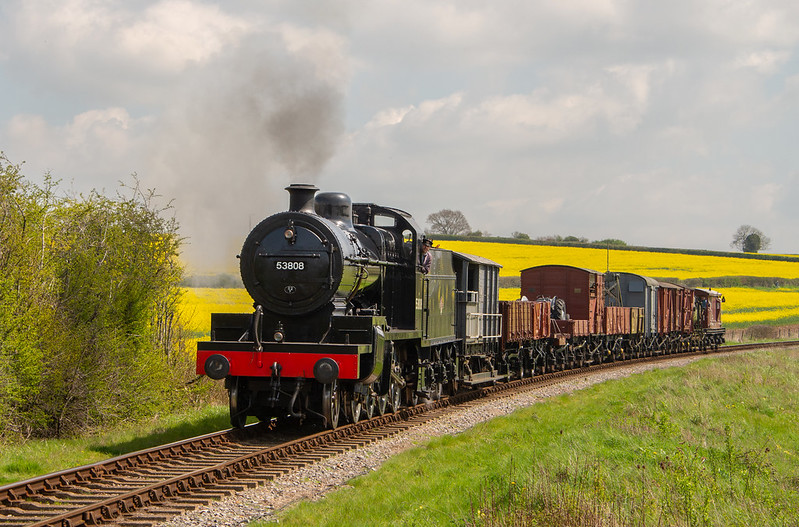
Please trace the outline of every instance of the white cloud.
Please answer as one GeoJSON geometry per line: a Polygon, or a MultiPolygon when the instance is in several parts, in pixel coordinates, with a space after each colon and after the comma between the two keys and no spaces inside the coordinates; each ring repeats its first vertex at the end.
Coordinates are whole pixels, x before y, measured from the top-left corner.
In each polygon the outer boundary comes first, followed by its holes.
{"type": "Polygon", "coordinates": [[[411,105],[403,108],[388,108],[377,113],[365,126],[366,129],[392,126],[401,123],[407,114],[414,110],[415,106],[411,105]]]}
{"type": "Polygon", "coordinates": [[[209,6],[186,0],[165,0],[146,8],[140,16],[129,15],[131,25],[119,24],[111,30],[118,37],[122,53],[141,63],[148,63],[160,69],[170,72],[180,72],[192,63],[203,63],[217,55],[226,47],[236,45],[241,38],[252,30],[253,24],[241,18],[225,14],[218,6],[209,6]]]}
{"type": "Polygon", "coordinates": [[[138,91],[131,87],[143,83],[170,81],[190,67],[205,64],[225,50],[236,45],[257,27],[258,21],[226,13],[218,7],[187,0],[162,0],[138,9],[140,5],[118,0],[67,0],[60,2],[49,0],[17,0],[5,5],[5,20],[0,23],[0,42],[6,42],[9,63],[21,72],[27,72],[62,90],[72,90],[85,94],[87,90],[106,96],[122,91],[129,98],[138,91]]]}
{"type": "Polygon", "coordinates": [[[788,51],[784,50],[779,51],[767,50],[762,51],[746,53],[737,57],[734,62],[734,67],[741,68],[750,68],[760,73],[769,74],[774,73],[779,67],[790,59],[791,55],[788,51]]]}
{"type": "Polygon", "coordinates": [[[30,174],[34,179],[46,171],[52,171],[58,179],[80,179],[77,190],[82,191],[92,187],[106,189],[115,187],[118,181],[123,180],[133,172],[141,169],[142,148],[151,130],[152,118],[132,118],[124,108],[113,107],[93,110],[76,115],[71,121],[62,125],[49,124],[43,116],[20,114],[10,120],[4,130],[0,129],[0,137],[4,138],[8,153],[13,153],[14,158],[36,167],[35,172],[30,174]]]}

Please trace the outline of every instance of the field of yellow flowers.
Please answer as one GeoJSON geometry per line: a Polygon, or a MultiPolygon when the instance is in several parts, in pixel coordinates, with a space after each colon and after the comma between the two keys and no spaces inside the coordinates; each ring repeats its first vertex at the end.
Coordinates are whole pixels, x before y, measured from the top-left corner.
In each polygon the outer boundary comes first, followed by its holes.
{"type": "Polygon", "coordinates": [[[464,241],[439,241],[441,248],[487,257],[503,265],[500,276],[517,276],[522,269],[539,265],[563,264],[602,271],[609,269],[620,272],[629,272],[647,276],[679,279],[730,276],[746,276],[799,278],[799,262],[773,261],[730,257],[664,253],[593,248],[563,247],[464,241]]]}
{"type": "MultiPolygon", "coordinates": [[[[499,276],[518,276],[521,270],[538,265],[561,264],[604,271],[608,269],[654,277],[677,279],[727,277],[734,276],[777,277],[785,279],[799,278],[799,262],[774,261],[723,256],[709,256],[606,249],[532,245],[466,241],[441,241],[436,244],[445,249],[484,256],[503,265],[499,276]]],[[[778,325],[799,323],[799,290],[788,288],[758,288],[737,287],[720,289],[726,301],[723,307],[723,321],[727,327],[744,327],[759,324],[778,325]]],[[[519,297],[518,289],[505,288],[500,290],[500,298],[507,301],[519,297]]]]}
{"type": "Polygon", "coordinates": [[[196,338],[206,338],[210,336],[210,325],[211,313],[252,313],[252,300],[246,290],[242,288],[183,288],[181,315],[184,326],[191,335],[196,338]]]}
{"type": "MultiPolygon", "coordinates": [[[[603,271],[609,269],[662,278],[684,279],[735,276],[775,277],[786,279],[799,279],[799,263],[718,256],[709,256],[585,248],[546,246],[467,241],[441,241],[436,244],[445,249],[487,257],[503,265],[499,276],[518,276],[521,270],[532,266],[550,264],[563,264],[603,271]]],[[[726,300],[723,309],[723,322],[728,327],[744,327],[759,324],[781,325],[799,323],[799,289],[782,287],[766,288],[733,287],[719,288],[726,300]]],[[[252,302],[244,289],[186,288],[183,297],[183,318],[185,327],[196,339],[208,338],[210,330],[210,314],[214,312],[252,312],[252,302]]],[[[500,299],[507,300],[518,298],[518,289],[506,288],[500,290],[500,299]]]]}

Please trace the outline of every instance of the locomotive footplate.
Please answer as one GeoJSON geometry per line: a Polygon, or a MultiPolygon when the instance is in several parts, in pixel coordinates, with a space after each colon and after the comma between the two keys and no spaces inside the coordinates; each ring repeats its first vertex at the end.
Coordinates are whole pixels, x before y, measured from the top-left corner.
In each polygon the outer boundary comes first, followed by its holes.
{"type": "Polygon", "coordinates": [[[257,351],[253,342],[207,341],[198,343],[197,362],[197,374],[219,379],[229,376],[262,377],[272,377],[273,365],[278,364],[281,377],[314,378],[314,367],[318,362],[326,359],[334,361],[338,367],[338,379],[356,380],[361,377],[361,358],[371,353],[371,346],[367,344],[295,343],[262,343],[262,351],[257,351]],[[246,356],[248,360],[241,360],[246,356]]]}

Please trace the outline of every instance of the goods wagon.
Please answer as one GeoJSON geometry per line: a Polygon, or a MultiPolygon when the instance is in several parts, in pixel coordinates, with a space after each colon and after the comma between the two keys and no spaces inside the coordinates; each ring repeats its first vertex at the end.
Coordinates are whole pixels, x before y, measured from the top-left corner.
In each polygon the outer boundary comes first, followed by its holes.
{"type": "Polygon", "coordinates": [[[589,269],[560,265],[545,265],[521,270],[521,293],[529,299],[546,298],[558,298],[565,301],[568,316],[565,324],[556,321],[561,332],[581,335],[600,334],[604,329],[604,275],[589,269]]]}
{"type": "Polygon", "coordinates": [[[724,342],[724,335],[725,331],[722,325],[721,316],[721,305],[724,301],[724,298],[720,292],[707,289],[698,288],[693,290],[695,302],[694,315],[694,333],[698,342],[697,346],[703,350],[710,348],[717,349],[720,343],[724,342]]]}
{"type": "Polygon", "coordinates": [[[648,277],[636,274],[623,272],[609,272],[605,274],[606,305],[611,306],[636,307],[643,309],[643,332],[645,337],[649,338],[658,333],[657,318],[658,281],[648,277]]]}

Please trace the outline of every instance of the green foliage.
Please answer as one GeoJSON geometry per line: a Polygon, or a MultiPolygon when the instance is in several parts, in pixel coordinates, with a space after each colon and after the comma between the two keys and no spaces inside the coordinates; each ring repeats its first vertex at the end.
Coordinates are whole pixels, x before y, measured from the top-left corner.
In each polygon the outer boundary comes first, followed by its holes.
{"type": "Polygon", "coordinates": [[[747,236],[744,241],[743,247],[743,251],[749,253],[756,253],[761,249],[762,245],[761,237],[757,234],[753,233],[747,236]]]}
{"type": "Polygon", "coordinates": [[[771,240],[761,231],[755,227],[748,225],[741,225],[733,235],[733,239],[729,246],[736,248],[746,253],[756,253],[760,250],[765,250],[770,248],[771,240]]]}
{"type": "Polygon", "coordinates": [[[585,244],[589,243],[587,238],[570,235],[564,237],[560,235],[548,235],[546,236],[537,237],[535,241],[539,242],[557,244],[585,244]]]}
{"type": "Polygon", "coordinates": [[[592,242],[593,245],[604,246],[609,246],[616,247],[623,246],[621,247],[627,246],[627,243],[622,240],[618,239],[605,239],[592,242]]]}
{"type": "Polygon", "coordinates": [[[0,354],[0,435],[42,436],[63,435],[96,424],[152,411],[164,405],[168,398],[164,396],[175,383],[171,375],[180,343],[175,315],[182,271],[177,259],[180,241],[175,220],[162,217],[165,210],[154,207],[154,194],[136,186],[122,189],[130,195],[110,199],[95,192],[80,197],[56,197],[56,183],[47,177],[42,189],[23,181],[19,166],[12,165],[4,156],[0,158],[0,354]]]}

